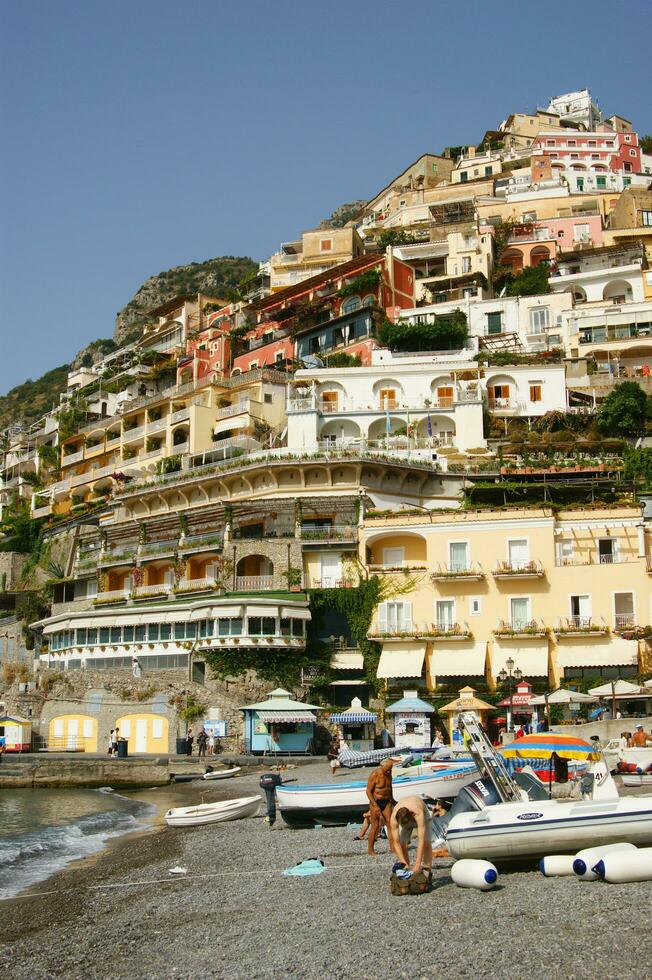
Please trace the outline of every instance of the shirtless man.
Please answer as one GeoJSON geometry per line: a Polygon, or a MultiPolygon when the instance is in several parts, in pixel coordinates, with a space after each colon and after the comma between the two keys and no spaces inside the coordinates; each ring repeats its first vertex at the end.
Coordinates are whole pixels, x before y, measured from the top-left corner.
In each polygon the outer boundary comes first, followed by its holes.
{"type": "Polygon", "coordinates": [[[432,819],[429,811],[423,799],[416,796],[411,796],[400,801],[393,810],[391,818],[391,828],[395,855],[409,868],[408,845],[416,828],[418,840],[417,850],[414,864],[410,869],[414,874],[423,869],[428,872],[431,867],[433,858],[432,843],[432,819]]]}
{"type": "Polygon", "coordinates": [[[375,854],[374,847],[383,821],[387,827],[390,846],[393,850],[390,823],[393,803],[392,770],[397,760],[391,759],[385,759],[371,774],[368,781],[366,793],[370,803],[371,824],[368,837],[368,851],[370,855],[375,854]]]}
{"type": "Polygon", "coordinates": [[[636,729],[632,737],[632,747],[645,748],[649,742],[652,742],[652,737],[644,731],[642,724],[637,724],[636,729]]]}

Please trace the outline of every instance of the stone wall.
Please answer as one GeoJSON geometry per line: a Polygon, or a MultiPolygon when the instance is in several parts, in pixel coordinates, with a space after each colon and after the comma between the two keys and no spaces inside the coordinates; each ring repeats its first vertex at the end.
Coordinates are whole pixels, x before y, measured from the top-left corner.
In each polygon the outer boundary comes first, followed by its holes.
{"type": "Polygon", "coordinates": [[[17,590],[24,567],[28,559],[28,555],[12,552],[0,552],[0,592],[17,590]]]}
{"type": "MultiPolygon", "coordinates": [[[[0,663],[19,663],[32,667],[33,651],[27,651],[23,629],[23,621],[16,616],[9,616],[0,619],[0,663]]],[[[0,678],[0,689],[2,685],[2,678],[0,678]]]]}

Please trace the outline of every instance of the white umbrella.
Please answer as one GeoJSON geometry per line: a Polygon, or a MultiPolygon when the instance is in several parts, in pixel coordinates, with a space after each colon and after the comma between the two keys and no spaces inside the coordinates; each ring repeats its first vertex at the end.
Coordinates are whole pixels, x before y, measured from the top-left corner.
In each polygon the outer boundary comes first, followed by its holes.
{"type": "Polygon", "coordinates": [[[596,688],[590,689],[590,693],[597,697],[606,697],[631,695],[640,693],[640,685],[631,683],[621,679],[612,682],[608,682],[596,688]]]}
{"type": "Polygon", "coordinates": [[[551,693],[535,697],[530,701],[530,705],[559,704],[586,703],[597,701],[596,697],[591,695],[566,689],[559,689],[551,693]]]}

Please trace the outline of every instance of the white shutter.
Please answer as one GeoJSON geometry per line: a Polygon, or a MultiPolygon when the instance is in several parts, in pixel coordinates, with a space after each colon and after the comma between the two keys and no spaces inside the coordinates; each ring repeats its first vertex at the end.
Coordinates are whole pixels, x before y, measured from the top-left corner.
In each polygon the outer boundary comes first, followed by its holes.
{"type": "Polygon", "coordinates": [[[379,604],[378,619],[378,626],[379,630],[383,632],[387,631],[388,627],[388,602],[383,602],[379,604]]]}
{"type": "Polygon", "coordinates": [[[58,738],[63,737],[64,731],[64,720],[59,718],[60,719],[54,719],[53,726],[53,737],[58,738]]]}
{"type": "Polygon", "coordinates": [[[93,737],[93,719],[83,719],[83,737],[89,739],[93,737]]]}
{"type": "Polygon", "coordinates": [[[402,613],[402,620],[401,626],[402,630],[409,630],[412,626],[412,603],[409,601],[404,601],[402,604],[403,608],[402,613]]]}
{"type": "Polygon", "coordinates": [[[119,733],[121,736],[128,739],[131,735],[131,720],[123,720],[119,733]]]}
{"type": "Polygon", "coordinates": [[[159,718],[155,718],[152,722],[152,738],[159,739],[163,737],[163,719],[159,718]]]}

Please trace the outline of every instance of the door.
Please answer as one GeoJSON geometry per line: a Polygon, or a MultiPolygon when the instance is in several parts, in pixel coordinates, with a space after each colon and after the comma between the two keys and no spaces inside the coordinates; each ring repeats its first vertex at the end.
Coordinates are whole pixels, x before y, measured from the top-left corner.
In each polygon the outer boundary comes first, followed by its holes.
{"type": "Polygon", "coordinates": [[[516,539],[508,542],[508,560],[511,567],[516,569],[523,568],[529,563],[529,545],[527,539],[516,539]]]}
{"type": "Polygon", "coordinates": [[[341,557],[336,554],[323,554],[320,559],[321,584],[323,588],[335,588],[342,577],[341,562],[341,557]]]}
{"type": "Polygon", "coordinates": [[[450,571],[465,571],[468,567],[468,546],[466,542],[452,542],[449,547],[450,563],[450,571]]]}
{"type": "Polygon", "coordinates": [[[455,605],[454,600],[438,600],[436,603],[436,624],[439,629],[446,630],[450,630],[454,624],[455,618],[455,605]]]}
{"type": "Polygon", "coordinates": [[[511,626],[515,629],[521,628],[527,625],[530,621],[529,608],[529,598],[517,597],[519,598],[512,598],[510,603],[511,611],[511,626]]]}
{"type": "Polygon", "coordinates": [[[440,386],[437,390],[437,407],[442,408],[448,408],[453,406],[454,390],[452,386],[440,386]]]}
{"type": "Polygon", "coordinates": [[[573,595],[571,598],[571,617],[574,624],[578,626],[585,626],[590,623],[591,615],[591,597],[588,595],[573,595]]]}
{"type": "Polygon", "coordinates": [[[147,729],[148,723],[146,718],[136,719],[136,722],[135,751],[145,753],[148,747],[147,740],[147,729]]]}
{"type": "Polygon", "coordinates": [[[67,749],[77,749],[78,732],[79,724],[77,719],[68,719],[67,728],[67,749]]]}
{"type": "Polygon", "coordinates": [[[615,543],[613,539],[609,538],[601,539],[598,540],[598,546],[599,564],[610,564],[614,562],[615,556],[615,543]]]}

